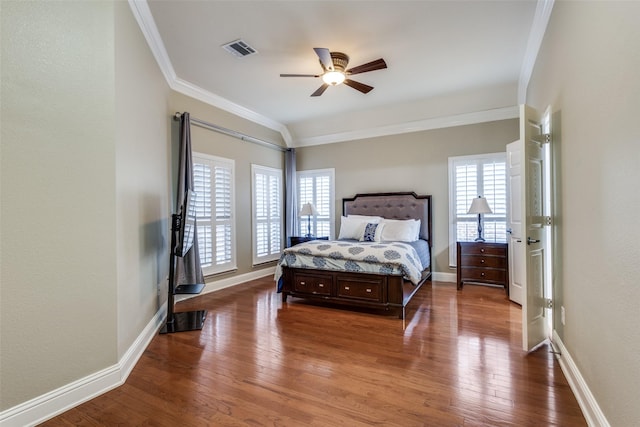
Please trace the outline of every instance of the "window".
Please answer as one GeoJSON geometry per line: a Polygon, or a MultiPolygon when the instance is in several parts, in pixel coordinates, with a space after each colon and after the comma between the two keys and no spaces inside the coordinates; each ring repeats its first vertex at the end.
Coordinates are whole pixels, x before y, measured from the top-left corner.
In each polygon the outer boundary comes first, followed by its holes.
{"type": "Polygon", "coordinates": [[[279,259],[283,244],[283,221],[282,170],[252,164],[253,210],[253,265],[279,259]]]}
{"type": "Polygon", "coordinates": [[[193,152],[194,188],[196,194],[196,215],[198,234],[198,244],[203,274],[208,275],[232,270],[236,268],[234,178],[234,161],[231,160],[193,152]]]}
{"type": "Polygon", "coordinates": [[[310,218],[304,217],[299,217],[299,236],[305,236],[309,231],[309,218],[310,220],[310,232],[313,236],[322,237],[326,236],[333,238],[334,234],[333,230],[334,220],[334,202],[335,198],[334,181],[334,169],[302,171],[297,173],[298,203],[299,205],[297,211],[299,212],[303,204],[310,202],[316,207],[318,215],[310,218]]]}
{"type": "Polygon", "coordinates": [[[456,266],[456,240],[474,240],[477,236],[477,215],[467,213],[473,198],[481,195],[486,198],[493,214],[482,214],[483,236],[487,242],[506,241],[507,201],[506,153],[496,153],[492,154],[456,157],[449,158],[450,223],[449,243],[449,265],[456,266]]]}

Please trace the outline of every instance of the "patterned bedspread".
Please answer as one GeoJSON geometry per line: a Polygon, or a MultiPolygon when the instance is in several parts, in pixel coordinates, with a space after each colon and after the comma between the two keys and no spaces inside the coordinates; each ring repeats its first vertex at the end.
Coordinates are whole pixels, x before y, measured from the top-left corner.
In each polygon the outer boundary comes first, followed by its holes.
{"type": "Polygon", "coordinates": [[[416,251],[411,245],[399,242],[389,243],[349,241],[336,241],[317,240],[307,242],[285,249],[276,268],[275,280],[278,281],[282,273],[281,266],[291,267],[373,273],[401,275],[415,284],[419,283],[424,268],[416,251]]]}

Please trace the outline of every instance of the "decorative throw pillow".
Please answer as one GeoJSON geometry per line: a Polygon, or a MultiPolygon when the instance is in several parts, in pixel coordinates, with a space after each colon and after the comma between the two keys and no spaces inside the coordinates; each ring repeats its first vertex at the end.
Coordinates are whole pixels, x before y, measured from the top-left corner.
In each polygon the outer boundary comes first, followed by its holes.
{"type": "Polygon", "coordinates": [[[361,236],[360,241],[371,242],[380,242],[381,240],[382,231],[384,224],[371,223],[367,223],[364,229],[362,237],[361,236]]]}
{"type": "Polygon", "coordinates": [[[362,241],[374,242],[375,240],[375,233],[378,226],[378,224],[372,223],[368,223],[365,228],[362,241]]]}

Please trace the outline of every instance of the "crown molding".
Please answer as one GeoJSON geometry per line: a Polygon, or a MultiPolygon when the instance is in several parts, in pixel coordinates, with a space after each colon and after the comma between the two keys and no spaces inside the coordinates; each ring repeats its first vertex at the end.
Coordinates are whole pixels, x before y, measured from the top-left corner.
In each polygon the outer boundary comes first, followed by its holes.
{"type": "Polygon", "coordinates": [[[136,20],[160,68],[169,86],[177,77],[165,48],[158,30],[146,0],[129,0],[129,5],[136,20]]]}
{"type": "Polygon", "coordinates": [[[201,88],[191,83],[181,79],[176,75],[146,0],[129,0],[129,4],[133,14],[170,88],[176,91],[238,116],[276,131],[280,133],[287,146],[292,146],[292,138],[286,126],[280,123],[201,88]]]}
{"type": "Polygon", "coordinates": [[[534,17],[523,61],[519,79],[518,94],[518,104],[525,104],[528,86],[544,35],[546,31],[555,0],[538,0],[534,17]]]}
{"type": "Polygon", "coordinates": [[[169,82],[170,87],[176,91],[233,114],[276,131],[280,132],[288,147],[292,146],[292,138],[287,127],[280,123],[242,106],[234,103],[225,98],[221,97],[180,78],[175,78],[173,82],[169,82]]]}
{"type": "Polygon", "coordinates": [[[297,139],[295,147],[302,147],[341,142],[369,138],[430,130],[451,127],[467,125],[500,120],[510,119],[519,117],[519,106],[512,106],[500,108],[448,116],[438,117],[374,128],[361,129],[339,133],[297,139]]]}

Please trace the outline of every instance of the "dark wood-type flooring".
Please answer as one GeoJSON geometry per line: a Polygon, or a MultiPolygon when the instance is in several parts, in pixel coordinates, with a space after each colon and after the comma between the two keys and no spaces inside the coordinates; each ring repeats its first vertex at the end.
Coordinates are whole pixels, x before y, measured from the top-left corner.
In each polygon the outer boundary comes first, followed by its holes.
{"type": "Polygon", "coordinates": [[[214,293],[202,295],[177,305],[177,311],[207,308],[208,314],[203,330],[155,336],[124,385],[47,421],[46,426],[465,426],[583,426],[587,424],[560,368],[546,344],[530,355],[521,351],[521,309],[506,298],[504,290],[481,286],[467,286],[459,293],[453,283],[427,283],[409,305],[405,324],[394,315],[315,305],[291,297],[284,306],[271,278],[267,277],[214,293]]]}

